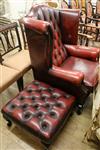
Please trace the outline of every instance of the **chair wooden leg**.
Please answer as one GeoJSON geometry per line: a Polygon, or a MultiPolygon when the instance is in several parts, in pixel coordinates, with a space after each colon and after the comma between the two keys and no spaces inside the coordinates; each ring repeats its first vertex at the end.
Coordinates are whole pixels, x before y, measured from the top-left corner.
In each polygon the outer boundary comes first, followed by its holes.
{"type": "Polygon", "coordinates": [[[82,37],[80,37],[80,45],[82,45],[82,37]]]}
{"type": "Polygon", "coordinates": [[[97,29],[96,32],[96,37],[95,39],[97,42],[99,34],[99,29],[97,29]]]}
{"type": "Polygon", "coordinates": [[[88,37],[86,40],[86,44],[84,45],[88,46],[89,41],[88,37]]]}
{"type": "Polygon", "coordinates": [[[23,76],[21,77],[17,80],[17,84],[19,91],[22,91],[24,87],[23,82],[23,76]]]}
{"type": "Polygon", "coordinates": [[[83,107],[81,104],[79,104],[76,109],[77,114],[80,115],[82,113],[83,107]]]}

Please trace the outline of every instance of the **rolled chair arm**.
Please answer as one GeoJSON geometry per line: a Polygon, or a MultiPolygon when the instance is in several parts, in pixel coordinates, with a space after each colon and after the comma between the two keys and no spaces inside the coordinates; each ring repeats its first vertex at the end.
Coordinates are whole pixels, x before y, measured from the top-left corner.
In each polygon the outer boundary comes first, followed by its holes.
{"type": "Polygon", "coordinates": [[[100,48],[89,47],[76,45],[65,45],[65,47],[68,53],[72,56],[74,56],[88,59],[95,61],[98,61],[99,60],[100,48]]]}
{"type": "Polygon", "coordinates": [[[46,33],[47,32],[49,27],[50,27],[50,23],[45,21],[40,20],[36,20],[32,18],[26,17],[25,17],[19,21],[24,24],[26,28],[28,28],[36,31],[40,33],[46,33]]]}
{"type": "Polygon", "coordinates": [[[77,71],[65,70],[59,67],[55,66],[53,66],[52,69],[49,69],[49,74],[50,74],[59,78],[63,79],[76,85],[80,85],[82,82],[84,78],[84,74],[81,72],[77,71]]]}

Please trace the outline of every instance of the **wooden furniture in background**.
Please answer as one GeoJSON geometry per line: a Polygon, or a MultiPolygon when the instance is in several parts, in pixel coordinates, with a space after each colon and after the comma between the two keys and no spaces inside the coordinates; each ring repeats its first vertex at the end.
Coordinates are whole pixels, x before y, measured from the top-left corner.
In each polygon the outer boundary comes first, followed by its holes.
{"type": "Polygon", "coordinates": [[[18,26],[16,22],[12,23],[11,22],[7,24],[4,24],[0,25],[0,38],[2,45],[1,44],[2,48],[0,51],[0,64],[1,62],[0,69],[0,79],[1,77],[0,90],[2,92],[4,90],[14,82],[17,81],[18,87],[20,91],[23,90],[24,85],[23,84],[23,76],[27,71],[31,69],[31,64],[30,60],[29,51],[24,49],[23,51],[22,49],[21,42],[19,32],[18,26]]]}

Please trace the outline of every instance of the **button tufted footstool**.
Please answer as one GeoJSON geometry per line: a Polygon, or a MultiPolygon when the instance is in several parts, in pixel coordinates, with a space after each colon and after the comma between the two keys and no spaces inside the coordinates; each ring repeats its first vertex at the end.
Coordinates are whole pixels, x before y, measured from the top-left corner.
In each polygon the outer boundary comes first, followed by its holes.
{"type": "Polygon", "coordinates": [[[42,143],[46,146],[46,150],[47,149],[54,139],[59,130],[63,127],[64,124],[71,112],[75,102],[75,97],[68,94],[56,88],[54,88],[47,84],[35,80],[30,84],[21,92],[13,99],[8,102],[2,109],[2,111],[4,118],[8,121],[8,125],[11,125],[12,122],[14,122],[20,126],[24,128],[40,139],[42,143]]]}

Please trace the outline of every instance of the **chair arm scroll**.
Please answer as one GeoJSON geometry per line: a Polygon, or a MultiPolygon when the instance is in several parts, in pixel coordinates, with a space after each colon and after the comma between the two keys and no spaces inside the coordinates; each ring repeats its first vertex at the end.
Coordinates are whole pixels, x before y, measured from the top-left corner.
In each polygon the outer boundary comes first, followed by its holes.
{"type": "Polygon", "coordinates": [[[21,24],[22,22],[26,27],[27,28],[34,30],[41,34],[46,33],[47,32],[49,27],[50,27],[50,23],[49,23],[45,21],[40,20],[36,20],[32,18],[26,17],[25,17],[21,20],[21,24]]]}
{"type": "Polygon", "coordinates": [[[82,72],[77,71],[65,70],[59,67],[55,66],[53,66],[52,69],[49,69],[49,74],[50,74],[59,78],[61,78],[68,81],[69,82],[74,83],[72,84],[80,85],[82,82],[84,78],[84,76],[82,72]]]}
{"type": "Polygon", "coordinates": [[[100,52],[100,48],[89,47],[76,45],[65,45],[65,47],[69,54],[73,56],[84,58],[89,59],[93,61],[98,61],[100,52]]]}

